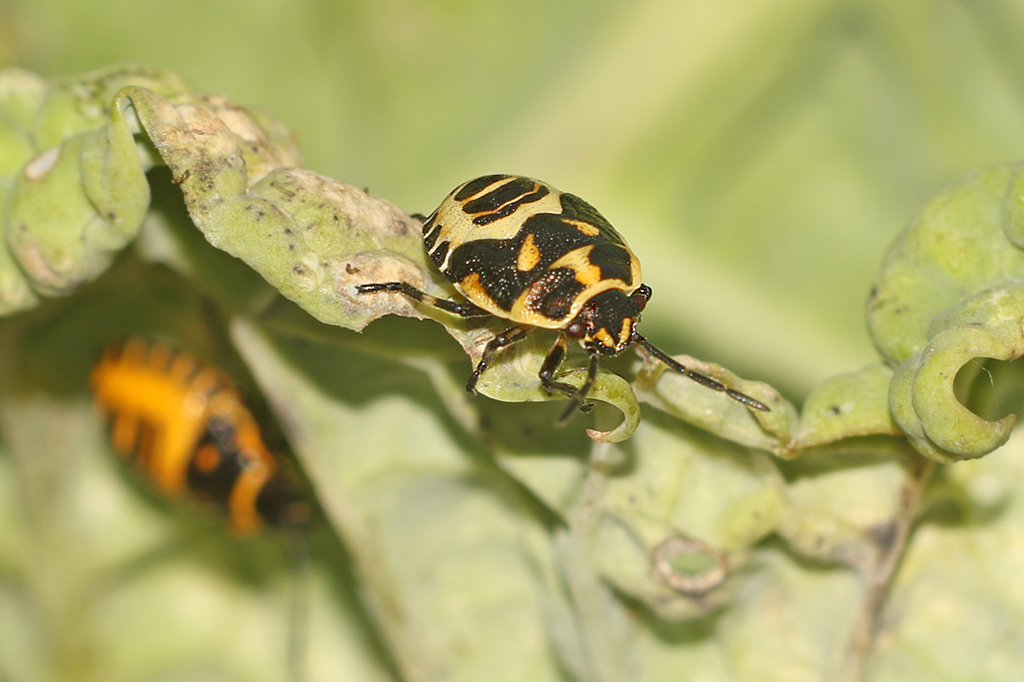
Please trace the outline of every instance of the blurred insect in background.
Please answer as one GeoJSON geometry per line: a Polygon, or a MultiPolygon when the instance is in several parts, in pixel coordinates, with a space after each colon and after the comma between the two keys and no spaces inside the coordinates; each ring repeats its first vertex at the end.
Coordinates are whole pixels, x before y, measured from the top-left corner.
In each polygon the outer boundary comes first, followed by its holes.
{"type": "Polygon", "coordinates": [[[162,344],[151,345],[140,339],[132,339],[121,345],[110,346],[91,374],[91,385],[99,405],[109,418],[112,445],[119,454],[133,460],[136,468],[167,498],[192,497],[225,510],[232,533],[249,536],[266,526],[288,529],[291,541],[289,554],[294,578],[289,666],[294,679],[300,679],[305,617],[305,583],[309,560],[304,530],[312,509],[296,482],[287,474],[265,444],[256,420],[242,401],[238,389],[224,373],[186,353],[162,344]]]}
{"type": "Polygon", "coordinates": [[[585,412],[591,405],[585,401],[596,377],[599,358],[616,355],[637,343],[673,370],[755,410],[770,411],[765,404],[706,375],[687,368],[650,343],[635,327],[652,293],[650,287],[642,283],[640,263],[622,237],[596,209],[578,197],[531,178],[506,175],[489,175],[466,182],[452,191],[422,225],[423,243],[433,263],[469,302],[450,301],[429,295],[404,282],[358,284],[357,293],[394,292],[465,318],[497,317],[515,323],[489,341],[466,386],[473,394],[478,380],[499,350],[520,341],[538,327],[560,331],[557,339],[544,360],[538,376],[546,392],[564,394],[571,402],[558,421],[566,420],[579,408],[585,412]],[[586,379],[579,388],[554,378],[565,355],[569,339],[577,340],[590,357],[586,379]]]}

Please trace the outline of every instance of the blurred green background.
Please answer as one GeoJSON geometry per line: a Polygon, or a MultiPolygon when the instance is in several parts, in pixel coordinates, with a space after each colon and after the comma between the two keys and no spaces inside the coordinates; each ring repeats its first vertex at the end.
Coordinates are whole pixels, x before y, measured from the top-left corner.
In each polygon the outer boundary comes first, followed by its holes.
{"type": "Polygon", "coordinates": [[[827,376],[874,360],[862,321],[863,302],[888,243],[927,197],[971,169],[1021,157],[1024,144],[1024,46],[1018,39],[1024,20],[1022,2],[938,0],[866,1],[764,0],[685,2],[671,0],[487,3],[450,0],[151,2],[59,0],[0,1],[0,66],[19,65],[55,77],[120,62],[144,63],[175,70],[203,90],[272,111],[296,132],[309,168],[385,196],[409,212],[429,212],[458,182],[491,171],[537,176],[596,205],[629,239],[656,294],[644,321],[649,336],[674,353],[685,351],[771,382],[798,399],[827,376]]]}
{"type": "MultiPolygon", "coordinates": [[[[686,352],[775,385],[797,403],[826,378],[877,360],[864,328],[864,302],[889,243],[930,196],[971,170],[1024,157],[1024,2],[925,0],[827,2],[823,0],[498,2],[369,0],[350,2],[280,0],[147,2],[62,0],[0,0],[0,67],[20,66],[53,78],[119,63],[141,63],[176,71],[201,90],[270,111],[295,132],[308,168],[365,188],[410,212],[429,212],[457,183],[488,172],[535,176],[593,203],[630,241],[656,294],[644,318],[643,332],[669,353],[686,352]]],[[[567,512],[495,471],[492,452],[457,429],[421,375],[379,360],[349,367],[325,352],[320,375],[347,389],[316,443],[341,482],[348,463],[332,447],[355,434],[401,464],[388,471],[401,483],[372,487],[352,473],[354,496],[323,499],[372,509],[369,549],[409,574],[394,583],[419,589],[420,569],[457,587],[415,615],[448,614],[457,659],[478,632],[505,632],[507,611],[487,611],[494,621],[457,617],[491,598],[522,606],[522,650],[571,652],[570,628],[541,634],[532,617],[587,627],[587,613],[565,613],[544,587],[570,580],[553,568],[572,567],[574,507],[567,512]]],[[[128,590],[94,613],[65,594],[101,594],[89,580],[61,587],[78,563],[43,565],[48,557],[76,557],[66,537],[110,540],[110,556],[132,555],[119,541],[160,548],[178,522],[102,470],[97,456],[60,496],[38,485],[55,510],[22,533],[21,508],[0,515],[0,558],[29,546],[26,565],[1,570],[38,579],[54,623],[72,612],[90,628],[95,617],[104,658],[94,669],[136,670],[119,645],[129,632],[141,637],[173,669],[178,640],[139,629],[139,612],[164,612],[205,651],[219,647],[218,632],[230,631],[241,651],[259,653],[288,638],[279,600],[253,597],[266,584],[286,590],[284,560],[269,547],[223,539],[216,524],[182,556],[124,569],[128,590]],[[257,567],[269,562],[273,570],[241,580],[220,565],[257,567]],[[31,533],[65,523],[47,547],[31,533]],[[203,574],[195,583],[179,576],[177,562],[203,574]],[[209,630],[193,628],[196,613],[212,613],[209,630]],[[100,511],[75,519],[86,499],[100,511]]],[[[986,503],[923,530],[897,610],[903,616],[886,639],[885,679],[936,679],[972,679],[976,650],[987,645],[996,653],[989,680],[1017,661],[1019,616],[1006,596],[1022,564],[1018,503],[1009,514],[1023,450],[1019,444],[977,465],[959,466],[941,483],[949,497],[986,503]],[[971,577],[980,565],[1005,582],[988,587],[971,577]]],[[[758,546],[731,609],[696,623],[661,621],[628,597],[609,599],[613,637],[631,626],[630,650],[669,680],[701,669],[710,680],[813,679],[833,662],[863,586],[854,572],[815,565],[771,538],[758,546]],[[769,679],[756,666],[775,654],[796,662],[769,679]]],[[[671,523],[741,496],[776,485],[774,465],[650,411],[643,430],[626,448],[641,466],[609,484],[624,508],[657,484],[677,488],[664,505],[671,523]]],[[[354,679],[393,679],[394,658],[449,634],[410,620],[408,647],[382,653],[346,573],[346,553],[334,539],[313,594],[328,595],[309,620],[313,666],[325,680],[341,668],[354,679]],[[364,661],[366,676],[334,665],[334,658],[364,661]]],[[[786,494],[824,526],[835,521],[819,510],[838,506],[835,527],[864,541],[891,513],[904,473],[893,459],[816,461],[791,476],[786,494]]],[[[74,454],[60,449],[83,433],[98,442],[99,426],[77,393],[74,429],[56,430],[43,392],[6,407],[4,446],[67,456],[41,466],[76,477],[74,454]]],[[[19,660],[18,642],[34,638],[17,609],[0,608],[5,660],[19,660]]],[[[576,450],[550,454],[543,447],[515,461],[576,475],[576,450]]],[[[248,353],[269,357],[260,370],[299,382],[254,335],[248,353]]],[[[543,669],[551,678],[584,679],[565,655],[543,669]]],[[[67,671],[94,654],[69,634],[67,671]]],[[[0,475],[0,500],[19,502],[20,478],[0,475]]],[[[247,680],[277,677],[246,652],[247,680]]],[[[476,663],[508,652],[505,640],[490,639],[476,663]]],[[[462,667],[458,679],[487,679],[490,671],[462,667]]],[[[133,293],[160,296],[161,282],[148,282],[133,293]]],[[[528,680],[534,659],[513,653],[528,680]]],[[[412,327],[378,322],[378,334],[412,327]]],[[[64,353],[56,326],[51,354],[64,353]]],[[[36,604],[15,591],[7,603],[36,604]]],[[[509,423],[535,413],[507,411],[509,423]]],[[[196,316],[189,298],[181,317],[196,316]]]]}

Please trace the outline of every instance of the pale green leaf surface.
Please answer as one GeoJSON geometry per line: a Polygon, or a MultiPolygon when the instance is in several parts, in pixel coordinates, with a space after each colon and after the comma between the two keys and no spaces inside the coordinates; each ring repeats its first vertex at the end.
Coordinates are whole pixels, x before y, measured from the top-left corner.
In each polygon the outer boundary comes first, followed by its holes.
{"type": "Polygon", "coordinates": [[[60,145],[67,139],[79,134],[98,130],[109,122],[111,105],[117,92],[127,86],[145,87],[164,97],[174,97],[191,91],[189,85],[175,73],[164,69],[128,65],[120,67],[111,67],[52,82],[38,110],[33,112],[30,132],[38,153],[60,145]]]}
{"type": "MultiPolygon", "coordinates": [[[[46,82],[37,75],[18,69],[0,70],[0,194],[0,216],[6,216],[15,176],[35,153],[29,132],[32,116],[39,107],[46,91],[46,82]]],[[[16,264],[9,249],[0,247],[0,316],[35,306],[38,300],[25,277],[16,264]]],[[[0,224],[0,237],[6,245],[7,222],[4,218],[0,224]]]]}
{"type": "Polygon", "coordinates": [[[975,173],[929,201],[918,217],[896,239],[889,251],[868,305],[868,323],[876,346],[890,365],[898,364],[923,348],[933,331],[933,319],[967,297],[1024,274],[1024,253],[1006,237],[1003,220],[1004,201],[1016,167],[1000,166],[975,173]]]}
{"type": "Polygon", "coordinates": [[[779,450],[779,444],[790,441],[789,434],[797,419],[796,409],[781,397],[777,391],[766,384],[742,380],[724,368],[697,360],[688,356],[676,357],[685,366],[713,377],[760,400],[772,409],[767,413],[748,408],[720,393],[711,391],[691,380],[666,370],[660,363],[643,367],[637,377],[637,386],[643,400],[685,421],[718,434],[723,437],[746,446],[768,450],[779,450]]]}
{"type": "Polygon", "coordinates": [[[856,436],[885,435],[898,436],[902,433],[896,425],[889,410],[888,394],[893,372],[884,365],[870,365],[854,373],[838,375],[828,380],[808,395],[802,406],[799,425],[794,434],[792,448],[797,449],[821,445],[856,436]]]}
{"type": "MultiPolygon", "coordinates": [[[[28,280],[18,266],[10,251],[6,248],[0,248],[0,315],[7,315],[25,309],[33,308],[40,300],[31,287],[28,280]]],[[[13,183],[8,177],[0,181],[0,192],[4,192],[0,199],[0,211],[5,213],[10,197],[10,188],[13,183]]],[[[0,237],[4,237],[7,233],[5,228],[0,237]]]]}
{"type": "Polygon", "coordinates": [[[1024,444],[1017,432],[996,456],[962,463],[948,469],[953,485],[962,489],[963,512],[968,523],[960,528],[928,523],[920,529],[908,551],[886,611],[899,619],[899,626],[884,633],[878,641],[876,656],[869,667],[870,679],[886,682],[905,679],[909,669],[924,679],[996,681],[1014,679],[1024,667],[1024,645],[1020,623],[1024,597],[1017,571],[1024,561],[1024,539],[1021,534],[1022,506],[1018,491],[1024,468],[1024,444]]]}
{"type": "Polygon", "coordinates": [[[847,451],[825,450],[813,453],[814,463],[802,459],[788,473],[789,481],[785,489],[787,504],[777,531],[793,551],[804,557],[830,565],[847,565],[868,574],[877,561],[881,549],[874,534],[884,533],[897,513],[897,507],[906,473],[899,459],[904,453],[892,445],[887,452],[885,444],[850,446],[847,451]]]}
{"type": "Polygon", "coordinates": [[[721,580],[695,595],[676,593],[654,569],[656,548],[676,536],[697,539],[722,557],[723,566],[729,573],[739,570],[751,548],[780,525],[785,503],[782,481],[770,462],[735,446],[729,447],[660,416],[650,416],[624,448],[623,462],[609,471],[601,495],[601,518],[594,531],[592,561],[603,576],[623,592],[645,603],[652,611],[669,620],[693,618],[722,605],[722,594],[703,594],[721,586],[721,580]]]}
{"type": "Polygon", "coordinates": [[[328,518],[349,547],[365,596],[405,680],[454,679],[558,680],[558,667],[543,633],[542,606],[537,600],[539,581],[552,581],[551,557],[536,553],[542,528],[516,513],[523,503],[515,489],[494,476],[498,472],[467,456],[450,424],[437,418],[434,397],[425,380],[367,357],[339,363],[332,348],[267,337],[250,326],[238,324],[233,337],[262,384],[275,390],[269,395],[318,492],[328,518]],[[389,395],[388,386],[406,386],[401,395],[389,395]]]}
{"type": "Polygon", "coordinates": [[[891,365],[897,365],[890,390],[890,404],[895,420],[922,454],[943,463],[986,455],[1006,443],[1016,418],[1011,414],[992,422],[969,410],[953,390],[959,370],[978,357],[1009,361],[1024,355],[1024,303],[1018,278],[1024,275],[1024,252],[1014,243],[1017,167],[1002,166],[975,173],[930,201],[918,218],[899,235],[889,252],[868,303],[868,323],[877,347],[891,365]]]}
{"type": "Polygon", "coordinates": [[[149,204],[149,187],[144,176],[146,168],[120,108],[110,109],[113,93],[130,82],[143,83],[167,94],[178,94],[184,85],[170,72],[130,67],[82,75],[80,79],[51,84],[43,90],[39,81],[16,69],[1,76],[0,89],[5,95],[0,113],[2,136],[13,143],[5,146],[3,165],[10,179],[1,226],[6,248],[0,263],[0,308],[10,312],[33,306],[38,301],[32,290],[46,296],[69,293],[104,272],[116,254],[138,231],[149,204]]]}

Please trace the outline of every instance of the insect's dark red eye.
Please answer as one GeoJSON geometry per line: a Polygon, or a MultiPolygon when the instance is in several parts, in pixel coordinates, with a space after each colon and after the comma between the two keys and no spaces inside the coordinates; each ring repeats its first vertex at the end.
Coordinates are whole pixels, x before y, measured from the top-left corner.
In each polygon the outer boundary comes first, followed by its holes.
{"type": "Polygon", "coordinates": [[[580,339],[584,337],[585,333],[585,328],[583,324],[577,320],[568,325],[565,329],[566,334],[571,338],[576,339],[580,339]]]}
{"type": "Polygon", "coordinates": [[[631,298],[638,311],[643,311],[652,294],[652,290],[645,284],[641,284],[641,286],[636,290],[631,298]]]}

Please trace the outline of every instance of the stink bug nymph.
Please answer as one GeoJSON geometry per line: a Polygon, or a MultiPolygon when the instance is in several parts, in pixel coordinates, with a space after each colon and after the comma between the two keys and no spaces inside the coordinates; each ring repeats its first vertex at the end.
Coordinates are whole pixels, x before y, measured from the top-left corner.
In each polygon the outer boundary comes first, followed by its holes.
{"type": "Polygon", "coordinates": [[[540,181],[520,176],[488,175],[459,185],[423,223],[423,242],[432,261],[468,301],[456,302],[431,296],[402,281],[358,285],[358,293],[395,292],[465,318],[496,317],[515,323],[489,341],[466,386],[474,394],[477,381],[499,350],[521,340],[537,327],[561,331],[538,372],[541,384],[548,392],[566,395],[571,402],[559,421],[567,419],[577,408],[590,409],[585,399],[594,381],[600,357],[616,355],[637,343],[668,367],[751,408],[769,412],[767,405],[706,375],[687,368],[650,343],[635,327],[652,291],[641,280],[640,263],[622,237],[599,212],[583,200],[540,181]],[[590,357],[587,376],[580,388],[554,379],[571,339],[577,340],[590,357]]]}
{"type": "Polygon", "coordinates": [[[174,498],[188,493],[226,509],[233,531],[245,535],[265,526],[302,527],[311,512],[297,485],[281,471],[277,457],[265,446],[258,423],[227,376],[189,354],[161,345],[151,345],[140,339],[132,339],[121,345],[111,346],[91,374],[91,384],[99,404],[110,418],[112,443],[119,452],[131,458],[164,495],[174,498]]]}
{"type": "Polygon", "coordinates": [[[255,417],[241,399],[241,393],[224,373],[187,353],[134,338],[109,348],[91,374],[90,382],[100,407],[109,416],[113,447],[129,459],[169,498],[187,494],[225,509],[233,532],[242,535],[254,533],[264,526],[276,526],[291,531],[289,558],[295,582],[292,597],[287,658],[290,679],[301,680],[305,642],[306,578],[308,571],[308,549],[304,530],[312,510],[301,487],[283,470],[277,457],[266,447],[255,417]]]}

